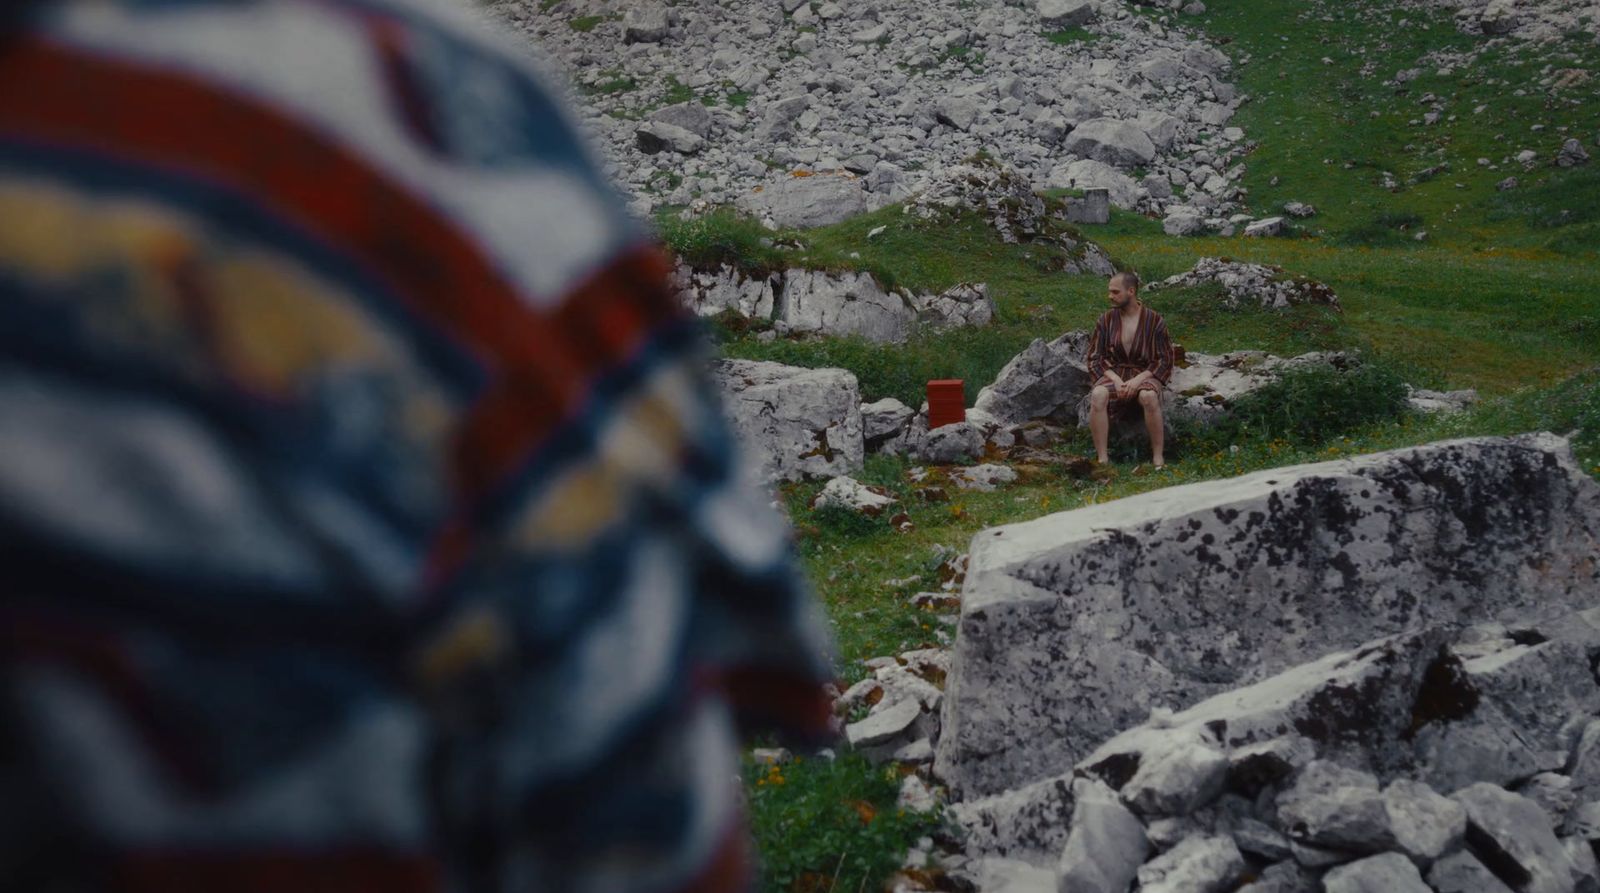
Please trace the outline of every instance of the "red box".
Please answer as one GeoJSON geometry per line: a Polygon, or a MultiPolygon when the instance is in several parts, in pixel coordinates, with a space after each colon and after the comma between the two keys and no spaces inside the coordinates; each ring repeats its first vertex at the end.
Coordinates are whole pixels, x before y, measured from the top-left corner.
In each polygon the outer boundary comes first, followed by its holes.
{"type": "Polygon", "coordinates": [[[951,380],[932,380],[927,383],[927,398],[929,406],[928,422],[930,430],[945,425],[965,421],[964,381],[956,378],[951,380]]]}

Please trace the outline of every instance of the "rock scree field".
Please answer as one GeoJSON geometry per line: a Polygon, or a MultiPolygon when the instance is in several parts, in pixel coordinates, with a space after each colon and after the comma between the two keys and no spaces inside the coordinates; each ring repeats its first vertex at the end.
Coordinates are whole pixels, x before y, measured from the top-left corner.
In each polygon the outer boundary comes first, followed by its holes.
{"type": "Polygon", "coordinates": [[[1577,0],[751,0],[489,0],[480,10],[563,82],[604,168],[676,257],[685,298],[721,349],[715,378],[752,456],[752,485],[769,487],[794,524],[796,549],[837,635],[840,745],[818,755],[757,746],[744,762],[747,802],[768,891],[1576,891],[1600,889],[1600,690],[1594,671],[1600,636],[1600,159],[1600,6],[1577,0]],[[1081,416],[1084,334],[1106,307],[1106,274],[1134,270],[1184,352],[1166,399],[1169,465],[1152,469],[1142,432],[1113,441],[1112,464],[1097,467],[1081,416]],[[930,379],[963,379],[968,421],[929,430],[923,388],[930,379]]]}

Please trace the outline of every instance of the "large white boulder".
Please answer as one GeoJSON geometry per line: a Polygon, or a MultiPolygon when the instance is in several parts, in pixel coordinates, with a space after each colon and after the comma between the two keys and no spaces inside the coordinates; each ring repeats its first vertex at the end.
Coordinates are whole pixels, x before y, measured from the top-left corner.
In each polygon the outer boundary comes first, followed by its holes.
{"type": "Polygon", "coordinates": [[[1066,136],[1063,146],[1071,153],[1119,167],[1129,168],[1152,162],[1156,155],[1156,148],[1147,133],[1135,124],[1110,118],[1096,118],[1081,123],[1066,136]]]}
{"type": "Polygon", "coordinates": [[[1138,201],[1139,186],[1130,176],[1105,162],[1088,159],[1079,159],[1057,166],[1051,173],[1047,181],[1048,187],[1079,189],[1102,188],[1107,189],[1112,204],[1121,209],[1133,209],[1138,201]]]}
{"type": "Polygon", "coordinates": [[[782,175],[749,192],[742,194],[735,202],[735,207],[776,227],[809,228],[840,222],[867,211],[866,195],[860,180],[852,174],[842,171],[825,171],[804,176],[782,175]]]}
{"type": "Polygon", "coordinates": [[[974,407],[991,415],[1003,425],[1020,425],[1035,419],[1049,420],[1064,424],[1075,420],[1077,407],[1090,385],[1084,361],[1089,333],[1077,331],[1064,334],[1050,343],[1038,338],[1003,367],[994,382],[980,389],[974,407]]]}
{"type": "Polygon", "coordinates": [[[1565,439],[1541,434],[1461,440],[1166,489],[976,534],[972,544],[936,767],[958,796],[983,796],[1062,772],[1111,735],[1140,721],[1151,706],[1187,707],[1209,696],[1377,637],[1427,625],[1568,613],[1590,605],[1600,585],[1600,485],[1577,468],[1565,439]]]}
{"type": "Polygon", "coordinates": [[[1097,17],[1096,4],[1090,0],[1038,0],[1037,9],[1041,25],[1047,28],[1060,29],[1079,27],[1093,22],[1097,17]]]}
{"type": "Polygon", "coordinates": [[[915,312],[901,293],[885,291],[869,273],[834,273],[806,270],[790,270],[785,275],[776,318],[793,331],[833,335],[852,335],[879,342],[896,342],[905,340],[915,319],[915,312]]]}
{"type": "Polygon", "coordinates": [[[681,262],[674,269],[674,283],[683,304],[699,316],[713,316],[726,311],[732,311],[743,317],[769,320],[775,312],[775,287],[780,280],[776,274],[763,277],[751,277],[736,268],[725,266],[709,270],[697,270],[681,262]]]}
{"type": "Polygon", "coordinates": [[[751,472],[763,483],[834,477],[858,471],[863,466],[864,453],[858,381],[852,373],[842,369],[809,369],[762,361],[727,359],[715,361],[711,370],[723,394],[725,410],[749,457],[751,472]]]}

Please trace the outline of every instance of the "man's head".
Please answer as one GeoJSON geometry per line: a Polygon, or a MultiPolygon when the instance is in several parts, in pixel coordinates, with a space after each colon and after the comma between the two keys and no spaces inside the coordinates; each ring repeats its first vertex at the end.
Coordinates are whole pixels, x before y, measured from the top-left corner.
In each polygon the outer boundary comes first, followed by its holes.
{"type": "Polygon", "coordinates": [[[1121,310],[1127,308],[1133,301],[1137,300],[1140,282],[1137,274],[1131,271],[1125,271],[1114,274],[1110,279],[1108,285],[1108,299],[1115,308],[1121,310]]]}

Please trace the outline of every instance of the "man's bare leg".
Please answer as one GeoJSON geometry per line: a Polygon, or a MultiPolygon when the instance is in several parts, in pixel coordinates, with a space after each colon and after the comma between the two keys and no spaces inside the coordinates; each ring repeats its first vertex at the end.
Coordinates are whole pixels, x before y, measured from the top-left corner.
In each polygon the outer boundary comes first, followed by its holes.
{"type": "Polygon", "coordinates": [[[1156,391],[1144,390],[1139,393],[1139,401],[1143,409],[1146,426],[1153,452],[1153,465],[1158,468],[1164,466],[1164,421],[1159,396],[1156,391]]]}
{"type": "Polygon", "coordinates": [[[1110,396],[1110,390],[1104,386],[1096,386],[1090,393],[1090,407],[1089,424],[1098,462],[1104,464],[1108,462],[1107,449],[1108,445],[1109,423],[1107,406],[1110,396]]]}

